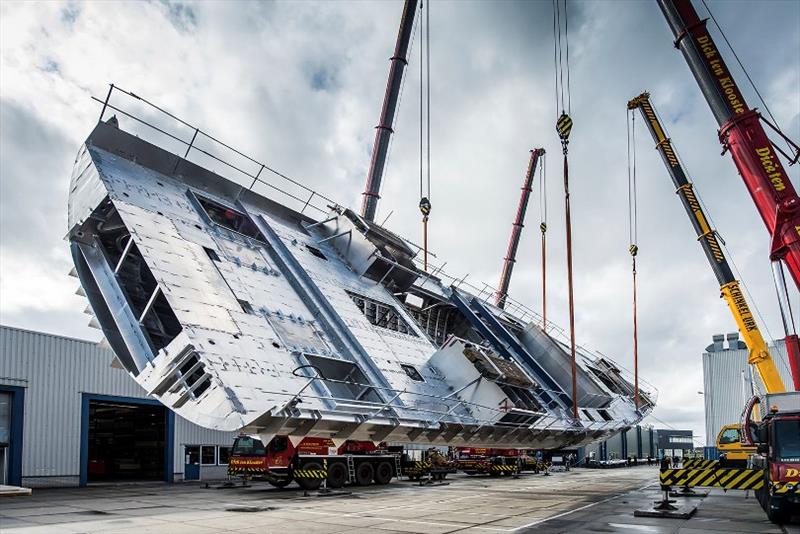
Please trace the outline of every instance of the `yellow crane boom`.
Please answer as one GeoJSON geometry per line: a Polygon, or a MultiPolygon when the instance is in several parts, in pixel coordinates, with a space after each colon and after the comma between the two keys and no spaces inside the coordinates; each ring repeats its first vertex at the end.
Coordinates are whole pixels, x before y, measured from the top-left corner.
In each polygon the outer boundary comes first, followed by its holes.
{"type": "Polygon", "coordinates": [[[628,102],[628,110],[639,109],[676,188],[676,192],[680,198],[696,232],[699,241],[719,283],[722,297],[726,300],[749,351],[748,362],[755,367],[768,393],[781,393],[786,391],[784,384],[738,282],[734,277],[718,241],[715,231],[711,228],[693,189],[672,147],[671,140],[667,136],[652,106],[649,93],[645,92],[628,102]]]}

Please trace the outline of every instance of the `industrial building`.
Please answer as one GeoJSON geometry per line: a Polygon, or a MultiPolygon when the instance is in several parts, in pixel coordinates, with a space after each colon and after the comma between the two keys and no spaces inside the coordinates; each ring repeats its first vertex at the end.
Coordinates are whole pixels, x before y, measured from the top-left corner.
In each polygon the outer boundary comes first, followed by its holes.
{"type": "Polygon", "coordinates": [[[209,430],[190,423],[145,395],[144,390],[121,368],[112,366],[113,353],[95,343],[0,325],[0,483],[32,487],[85,485],[90,482],[138,480],[175,480],[223,477],[227,470],[227,459],[236,433],[209,430]]]}
{"type": "MultiPolygon", "coordinates": [[[[744,342],[740,340],[738,333],[730,333],[726,335],[719,334],[712,336],[712,342],[705,350],[702,356],[704,383],[703,393],[705,413],[705,428],[707,455],[714,457],[715,439],[720,429],[725,425],[739,422],[746,402],[755,393],[766,391],[756,373],[755,378],[751,367],[748,363],[748,350],[744,342]]],[[[769,346],[769,350],[781,376],[785,384],[792,384],[791,373],[788,362],[788,356],[783,340],[778,340],[769,346]]]]}
{"type": "Polygon", "coordinates": [[[606,440],[600,441],[585,447],[582,457],[602,461],[632,458],[640,459],[670,457],[684,457],[686,453],[694,448],[694,439],[692,430],[657,429],[650,425],[637,425],[606,440]]]}

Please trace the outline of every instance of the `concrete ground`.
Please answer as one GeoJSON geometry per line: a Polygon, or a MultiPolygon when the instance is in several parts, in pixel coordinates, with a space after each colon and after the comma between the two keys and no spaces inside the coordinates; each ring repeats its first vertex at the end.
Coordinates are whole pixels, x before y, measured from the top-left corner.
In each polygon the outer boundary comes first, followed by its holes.
{"type": "Polygon", "coordinates": [[[390,534],[394,532],[426,534],[467,533],[569,533],[596,532],[697,534],[703,532],[736,533],[800,533],[800,523],[781,527],[770,524],[751,494],[747,499],[742,492],[714,492],[704,499],[690,499],[700,507],[698,513],[690,520],[633,518],[634,509],[650,507],[658,495],[656,468],[642,467],[626,469],[600,470],[579,469],[546,477],[539,475],[524,475],[518,479],[471,477],[463,475],[448,477],[449,485],[422,487],[402,480],[383,487],[354,488],[350,496],[304,497],[302,491],[291,489],[277,490],[259,483],[249,488],[215,489],[196,483],[100,486],[78,489],[35,490],[32,496],[0,499],[0,530],[4,534],[34,534],[101,533],[109,534],[172,533],[333,534],[390,534]],[[229,508],[245,505],[255,512],[233,511],[229,508]]]}

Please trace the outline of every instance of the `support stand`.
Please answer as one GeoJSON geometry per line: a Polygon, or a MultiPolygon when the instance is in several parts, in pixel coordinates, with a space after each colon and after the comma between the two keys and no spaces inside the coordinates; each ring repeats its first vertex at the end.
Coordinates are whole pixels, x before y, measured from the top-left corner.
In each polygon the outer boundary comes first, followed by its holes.
{"type": "Polygon", "coordinates": [[[694,515],[697,510],[697,506],[672,506],[676,501],[670,499],[670,486],[660,486],[663,493],[663,498],[658,501],[654,501],[654,505],[651,509],[645,510],[634,510],[634,517],[648,517],[669,518],[688,519],[694,515]]]}

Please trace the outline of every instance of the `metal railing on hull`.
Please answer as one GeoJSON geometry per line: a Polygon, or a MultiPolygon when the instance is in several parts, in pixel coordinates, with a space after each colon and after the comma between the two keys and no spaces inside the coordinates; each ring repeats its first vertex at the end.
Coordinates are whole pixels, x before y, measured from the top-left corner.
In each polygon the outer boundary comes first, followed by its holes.
{"type": "MultiPolygon", "coordinates": [[[[132,92],[111,84],[104,100],[94,96],[90,97],[102,105],[99,122],[103,120],[107,111],[112,110],[134,121],[154,137],[162,136],[162,142],[156,142],[148,136],[142,138],[163,149],[201,167],[208,168],[208,161],[219,165],[228,170],[239,174],[235,177],[214,169],[209,169],[247,189],[264,196],[271,196],[254,190],[259,185],[266,187],[291,202],[299,213],[303,214],[310,209],[326,215],[330,210],[329,205],[341,205],[336,201],[312,189],[287,175],[222,141],[163,108],[132,92]],[[136,104],[140,104],[144,112],[138,113],[131,109],[136,104]],[[267,172],[275,177],[274,182],[261,177],[267,172]],[[176,132],[176,127],[183,130],[188,140],[176,132]],[[115,96],[124,98],[124,104],[112,100],[115,96]],[[227,151],[228,157],[218,154],[227,151]],[[206,163],[196,160],[206,158],[206,163]],[[245,166],[253,168],[245,170],[245,166]]],[[[175,169],[180,166],[180,160],[175,169]]]]}

